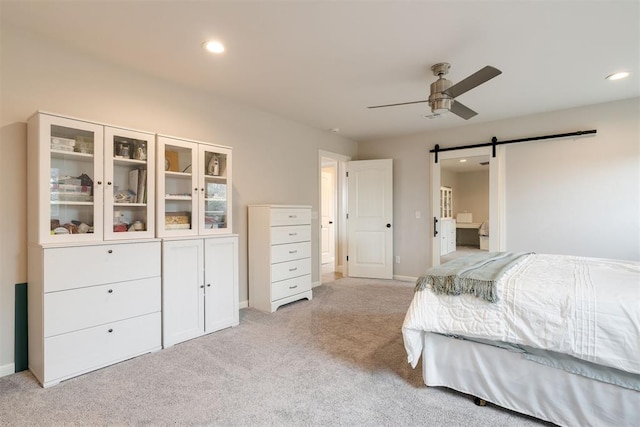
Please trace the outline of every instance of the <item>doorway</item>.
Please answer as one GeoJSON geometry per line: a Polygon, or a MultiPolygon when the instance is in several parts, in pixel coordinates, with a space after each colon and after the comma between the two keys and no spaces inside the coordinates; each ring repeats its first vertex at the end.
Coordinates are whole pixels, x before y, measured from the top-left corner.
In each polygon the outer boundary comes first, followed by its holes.
{"type": "Polygon", "coordinates": [[[443,263],[470,254],[488,250],[489,192],[489,155],[480,155],[445,159],[441,160],[441,192],[440,203],[441,239],[440,262],[443,263]]]}
{"type": "Polygon", "coordinates": [[[346,275],[346,228],[344,222],[346,218],[346,163],[352,159],[347,156],[320,150],[319,155],[319,212],[318,219],[320,228],[319,233],[319,275],[321,283],[333,281],[346,275]]]}
{"type": "Polygon", "coordinates": [[[496,147],[496,157],[492,156],[492,147],[479,147],[438,153],[437,164],[433,152],[430,157],[431,183],[431,212],[433,220],[431,233],[432,266],[438,265],[450,259],[447,255],[457,250],[458,245],[454,245],[454,251],[442,248],[443,240],[454,239],[458,242],[457,232],[465,233],[469,239],[471,234],[475,234],[480,241],[480,227],[482,226],[486,232],[482,240],[483,250],[496,251],[504,251],[505,244],[504,221],[504,158],[502,147],[496,147]],[[450,211],[451,218],[447,218],[441,211],[441,190],[448,179],[449,169],[454,168],[464,168],[464,163],[476,163],[472,166],[477,169],[488,168],[488,199],[480,202],[469,202],[469,207],[456,206],[455,199],[456,189],[452,188],[453,207],[450,211]],[[458,222],[458,214],[463,214],[458,222]],[[475,214],[472,210],[476,210],[480,214],[475,214]],[[443,235],[443,231],[448,233],[448,236],[443,235]]]}

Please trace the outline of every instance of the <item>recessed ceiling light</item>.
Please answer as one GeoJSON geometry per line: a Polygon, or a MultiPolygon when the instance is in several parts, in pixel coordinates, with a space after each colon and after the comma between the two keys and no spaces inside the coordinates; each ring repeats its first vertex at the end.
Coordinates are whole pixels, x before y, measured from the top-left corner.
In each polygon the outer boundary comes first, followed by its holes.
{"type": "Polygon", "coordinates": [[[467,162],[467,159],[461,159],[458,161],[462,163],[467,162]]]}
{"type": "Polygon", "coordinates": [[[618,72],[607,76],[606,79],[611,80],[619,80],[625,78],[629,76],[629,73],[627,72],[618,72]]]}
{"type": "Polygon", "coordinates": [[[207,41],[203,43],[203,47],[208,51],[212,53],[222,53],[226,50],[225,49],[221,42],[217,41],[207,41]]]}

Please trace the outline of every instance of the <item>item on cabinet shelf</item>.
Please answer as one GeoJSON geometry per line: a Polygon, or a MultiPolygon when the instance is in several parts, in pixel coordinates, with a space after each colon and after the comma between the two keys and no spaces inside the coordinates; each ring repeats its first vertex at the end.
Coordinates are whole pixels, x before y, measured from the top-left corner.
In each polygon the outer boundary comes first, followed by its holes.
{"type": "Polygon", "coordinates": [[[171,171],[178,172],[179,170],[179,160],[177,151],[165,150],[165,170],[167,171],[171,171]]]}
{"type": "Polygon", "coordinates": [[[165,216],[165,229],[190,229],[190,212],[168,212],[165,216]]]}
{"type": "Polygon", "coordinates": [[[126,232],[128,231],[128,227],[126,223],[122,223],[118,224],[114,224],[114,228],[113,226],[114,232],[126,232]]]}
{"type": "Polygon", "coordinates": [[[219,176],[220,172],[219,165],[219,160],[218,156],[214,153],[208,153],[209,155],[209,160],[207,166],[207,174],[210,175],[215,176],[219,176]]]}
{"type": "Polygon", "coordinates": [[[81,223],[77,226],[78,228],[78,232],[81,233],[88,233],[90,229],[89,225],[88,225],[85,223],[81,223]]]}
{"type": "Polygon", "coordinates": [[[70,234],[68,229],[64,227],[56,227],[53,231],[53,233],[57,235],[62,234],[70,234]]]}
{"type": "Polygon", "coordinates": [[[78,228],[75,224],[71,223],[67,223],[62,226],[62,227],[66,228],[69,232],[69,234],[79,234],[78,229],[78,228]]]}
{"type": "Polygon", "coordinates": [[[147,152],[146,143],[143,141],[136,141],[134,145],[135,145],[134,149],[133,158],[137,160],[147,160],[147,152]]]}
{"type": "Polygon", "coordinates": [[[137,220],[130,226],[128,231],[144,231],[145,229],[145,225],[141,221],[137,220]]]}
{"type": "Polygon", "coordinates": [[[51,149],[57,151],[74,152],[74,146],[76,145],[76,141],[74,139],[57,137],[51,137],[51,149]]]}
{"type": "Polygon", "coordinates": [[[116,146],[116,150],[115,157],[118,158],[123,158],[130,159],[131,157],[130,148],[130,144],[125,142],[119,142],[116,146]]]}
{"type": "Polygon", "coordinates": [[[60,227],[60,223],[59,219],[51,219],[50,222],[50,230],[54,230],[59,227],[60,227]]]}
{"type": "Polygon", "coordinates": [[[86,154],[93,154],[93,142],[87,138],[81,136],[77,136],[76,139],[75,151],[79,153],[86,154]]]}
{"type": "Polygon", "coordinates": [[[136,198],[136,194],[128,190],[126,191],[118,191],[114,192],[114,203],[135,203],[136,198]]]}

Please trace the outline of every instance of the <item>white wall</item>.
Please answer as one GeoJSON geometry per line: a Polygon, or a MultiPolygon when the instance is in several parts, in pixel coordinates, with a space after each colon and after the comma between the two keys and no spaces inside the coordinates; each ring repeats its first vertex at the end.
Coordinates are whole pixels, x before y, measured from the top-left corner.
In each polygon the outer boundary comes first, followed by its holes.
{"type": "Polygon", "coordinates": [[[457,173],[457,179],[453,194],[454,196],[454,218],[458,213],[465,212],[473,213],[473,222],[480,223],[489,219],[489,173],[487,168],[487,171],[467,172],[457,173]]]}
{"type": "Polygon", "coordinates": [[[394,275],[418,277],[430,266],[431,255],[429,246],[430,230],[429,172],[429,150],[439,143],[442,148],[491,141],[492,136],[504,140],[592,129],[598,129],[594,137],[521,143],[505,145],[506,219],[506,250],[531,250],[540,252],[636,260],[640,260],[640,98],[626,100],[487,123],[468,123],[456,128],[358,144],[358,159],[394,158],[394,219],[395,223],[394,250],[403,262],[395,267],[394,275]],[[419,220],[414,215],[416,209],[424,213],[419,220]]]}
{"type": "MultiPolygon", "coordinates": [[[[314,212],[318,211],[319,189],[318,153],[319,149],[356,158],[356,143],[329,132],[313,129],[286,119],[196,90],[153,78],[97,59],[2,24],[0,63],[1,108],[0,117],[0,198],[2,202],[0,258],[0,373],[12,365],[14,356],[14,284],[27,282],[26,237],[26,119],[38,109],[105,123],[227,145],[233,147],[234,186],[233,191],[233,214],[234,232],[240,234],[240,301],[247,301],[247,234],[246,205],[255,203],[309,204],[314,212]]],[[[318,245],[313,245],[313,280],[318,281],[318,245]]],[[[318,239],[317,220],[313,228],[313,241],[318,239]]]]}

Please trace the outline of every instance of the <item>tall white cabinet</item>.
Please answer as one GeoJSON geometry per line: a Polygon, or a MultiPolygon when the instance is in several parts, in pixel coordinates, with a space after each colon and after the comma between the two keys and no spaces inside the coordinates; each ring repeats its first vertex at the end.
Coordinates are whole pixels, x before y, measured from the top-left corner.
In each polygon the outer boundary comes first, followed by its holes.
{"type": "Polygon", "coordinates": [[[157,218],[156,227],[158,236],[162,238],[162,291],[163,346],[167,347],[221,329],[238,325],[239,321],[238,283],[238,236],[232,234],[232,202],[232,148],[207,143],[159,135],[157,163],[158,175],[157,218]]]}
{"type": "Polygon", "coordinates": [[[311,206],[277,205],[250,205],[248,209],[249,219],[249,305],[262,311],[273,312],[284,304],[303,299],[312,300],[311,281],[311,206]]]}
{"type": "Polygon", "coordinates": [[[161,349],[161,293],[160,242],[154,239],[154,190],[155,172],[154,153],[155,143],[153,134],[39,112],[28,120],[28,287],[29,369],[45,387],[74,376],[144,353],[161,349]],[[146,178],[130,188],[134,175],[146,178]]]}

